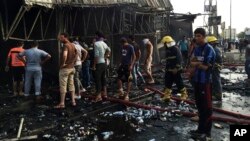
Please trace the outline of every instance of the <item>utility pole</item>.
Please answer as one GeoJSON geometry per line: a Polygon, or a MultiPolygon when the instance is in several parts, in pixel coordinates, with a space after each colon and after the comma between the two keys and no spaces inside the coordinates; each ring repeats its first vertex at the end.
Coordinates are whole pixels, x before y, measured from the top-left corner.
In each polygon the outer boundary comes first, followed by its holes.
{"type": "Polygon", "coordinates": [[[204,4],[205,8],[205,12],[207,12],[209,16],[208,17],[208,26],[207,24],[208,30],[208,34],[212,34],[216,36],[217,38],[218,36],[218,26],[217,24],[213,22],[214,18],[218,17],[217,16],[217,0],[205,0],[204,4]]]}
{"type": "Polygon", "coordinates": [[[232,25],[231,27],[232,21],[232,0],[230,0],[230,43],[231,41],[231,37],[232,39],[231,35],[232,25]]]}
{"type": "MultiPolygon", "coordinates": [[[[212,0],[209,0],[209,14],[213,14],[212,13],[212,0]]],[[[209,35],[211,35],[211,28],[213,28],[209,25],[208,27],[209,35]]],[[[210,17],[211,15],[208,16],[210,17]]]]}
{"type": "Polygon", "coordinates": [[[230,52],[231,48],[231,43],[232,37],[231,33],[233,32],[231,32],[232,28],[232,24],[231,26],[232,22],[232,0],[230,0],[230,22],[229,35],[228,49],[230,52]]]}

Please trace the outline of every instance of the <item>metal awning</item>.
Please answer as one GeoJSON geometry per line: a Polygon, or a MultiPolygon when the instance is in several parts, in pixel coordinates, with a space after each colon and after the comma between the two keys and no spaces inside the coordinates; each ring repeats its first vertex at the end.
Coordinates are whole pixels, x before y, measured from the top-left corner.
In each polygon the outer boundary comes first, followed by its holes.
{"type": "Polygon", "coordinates": [[[92,7],[90,6],[97,7],[114,6],[119,5],[117,6],[124,4],[135,4],[139,7],[144,7],[158,9],[162,10],[162,9],[166,10],[171,11],[173,10],[172,5],[169,0],[24,0],[25,4],[31,6],[36,5],[43,6],[48,8],[52,8],[59,5],[64,6],[83,7],[92,7]]]}

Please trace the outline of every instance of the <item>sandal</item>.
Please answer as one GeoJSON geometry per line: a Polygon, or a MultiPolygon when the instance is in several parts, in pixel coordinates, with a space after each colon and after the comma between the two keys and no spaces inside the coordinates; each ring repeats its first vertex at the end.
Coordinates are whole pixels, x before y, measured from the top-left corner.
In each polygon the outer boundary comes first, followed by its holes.
{"type": "Polygon", "coordinates": [[[124,99],[125,101],[129,101],[129,96],[127,95],[125,95],[124,99]]]}
{"type": "Polygon", "coordinates": [[[104,99],[107,99],[108,98],[107,94],[103,94],[101,97],[104,99]]]}
{"type": "Polygon", "coordinates": [[[119,89],[118,92],[118,96],[119,98],[123,98],[124,97],[124,93],[123,89],[119,89]]]}
{"type": "Polygon", "coordinates": [[[101,97],[104,99],[107,99],[108,96],[107,93],[106,94],[103,90],[101,93],[101,97]]]}
{"type": "Polygon", "coordinates": [[[56,109],[64,109],[65,107],[65,105],[59,104],[53,107],[56,109]]]}
{"type": "Polygon", "coordinates": [[[94,102],[98,102],[102,101],[102,96],[101,95],[97,95],[94,101],[94,102]]]}

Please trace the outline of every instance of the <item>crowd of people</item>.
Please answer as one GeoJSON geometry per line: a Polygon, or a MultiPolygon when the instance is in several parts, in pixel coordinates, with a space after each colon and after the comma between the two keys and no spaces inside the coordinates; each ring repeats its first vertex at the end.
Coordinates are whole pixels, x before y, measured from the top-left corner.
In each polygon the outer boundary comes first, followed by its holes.
{"type": "MultiPolygon", "coordinates": [[[[194,89],[194,94],[197,108],[199,113],[197,118],[199,121],[198,129],[190,132],[194,136],[201,136],[210,137],[212,124],[212,96],[217,100],[222,100],[222,92],[220,76],[220,71],[222,62],[221,53],[217,46],[218,42],[217,38],[213,36],[206,36],[206,31],[202,28],[197,28],[194,32],[194,37],[189,43],[185,36],[178,43],[170,36],[164,36],[161,41],[164,45],[166,53],[165,76],[165,85],[163,101],[169,101],[171,97],[173,83],[176,83],[181,99],[185,101],[188,97],[188,93],[181,74],[185,71],[189,75],[190,81],[194,89]]],[[[53,108],[60,109],[65,108],[65,98],[67,91],[71,96],[71,102],[72,106],[76,106],[76,99],[81,99],[81,92],[83,92],[91,86],[91,80],[95,79],[95,102],[101,101],[107,98],[107,81],[106,77],[108,59],[112,51],[105,41],[105,36],[99,30],[93,40],[93,44],[89,47],[77,38],[70,39],[68,33],[59,33],[58,40],[64,45],[61,49],[59,72],[60,102],[53,108]]],[[[42,65],[51,58],[51,55],[44,51],[38,49],[38,43],[35,41],[31,43],[31,49],[23,50],[23,42],[18,42],[17,47],[10,50],[6,64],[6,71],[12,70],[13,76],[13,93],[15,96],[20,95],[29,96],[31,87],[34,81],[36,99],[41,100],[42,65]],[[22,91],[24,82],[24,94],[22,91]]],[[[130,36],[121,38],[120,41],[121,48],[119,66],[117,72],[117,82],[118,86],[117,91],[120,99],[128,100],[132,85],[136,89],[138,89],[138,79],[145,84],[154,84],[155,82],[152,73],[153,52],[154,48],[152,42],[147,38],[143,39],[142,42],[146,52],[144,63],[145,71],[147,80],[144,78],[140,71],[141,48],[135,40],[135,36],[131,35],[130,36]],[[126,90],[122,89],[125,82],[127,85],[126,90]]]]}

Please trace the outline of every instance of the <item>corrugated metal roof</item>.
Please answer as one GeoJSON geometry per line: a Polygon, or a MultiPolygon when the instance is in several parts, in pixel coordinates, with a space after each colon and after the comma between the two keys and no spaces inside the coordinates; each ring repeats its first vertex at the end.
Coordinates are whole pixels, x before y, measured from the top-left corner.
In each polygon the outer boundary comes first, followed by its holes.
{"type": "Polygon", "coordinates": [[[140,7],[146,7],[158,9],[158,8],[168,10],[172,10],[172,5],[169,0],[23,0],[26,2],[24,3],[31,6],[36,5],[38,5],[48,7],[50,8],[54,6],[55,5],[66,5],[83,7],[86,6],[107,6],[123,4],[136,4],[140,7]]]}

